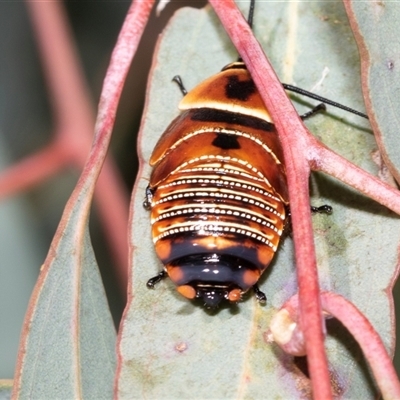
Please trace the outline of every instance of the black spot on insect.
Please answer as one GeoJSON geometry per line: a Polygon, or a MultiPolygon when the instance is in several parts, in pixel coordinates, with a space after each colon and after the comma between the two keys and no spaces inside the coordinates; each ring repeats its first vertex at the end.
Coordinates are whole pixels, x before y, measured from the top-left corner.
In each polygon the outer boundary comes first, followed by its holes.
{"type": "Polygon", "coordinates": [[[225,87],[225,95],[230,99],[236,99],[242,101],[247,101],[250,96],[255,93],[256,89],[255,85],[253,80],[240,81],[237,75],[233,75],[228,77],[228,82],[225,87]]]}
{"type": "Polygon", "coordinates": [[[235,149],[240,149],[240,145],[238,141],[236,136],[228,135],[230,134],[221,133],[217,133],[215,138],[212,143],[212,145],[219,148],[224,150],[235,149]]]}
{"type": "Polygon", "coordinates": [[[228,111],[219,110],[208,108],[203,108],[199,109],[191,110],[190,115],[191,120],[195,121],[212,122],[217,122],[227,124],[236,124],[256,129],[260,129],[269,132],[275,132],[275,128],[273,124],[263,120],[259,118],[253,117],[249,118],[249,116],[241,114],[228,111]]]}

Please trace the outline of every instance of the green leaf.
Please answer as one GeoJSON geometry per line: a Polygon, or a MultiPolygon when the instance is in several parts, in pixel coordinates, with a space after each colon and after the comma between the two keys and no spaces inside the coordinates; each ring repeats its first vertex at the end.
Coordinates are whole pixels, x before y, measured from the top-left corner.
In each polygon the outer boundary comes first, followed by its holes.
{"type": "Polygon", "coordinates": [[[18,398],[47,399],[63,398],[67,399],[78,398],[98,399],[111,398],[115,365],[115,331],[88,233],[85,202],[88,195],[87,191],[83,190],[75,203],[70,202],[54,240],[47,259],[40,275],[31,299],[24,326],[14,387],[14,392],[18,398]],[[72,210],[68,208],[73,204],[72,210]]]}
{"type": "MultiPolygon", "coordinates": [[[[267,294],[268,304],[263,308],[250,295],[236,307],[224,307],[213,315],[183,299],[168,280],[159,284],[154,292],[146,289],[146,281],[163,268],[153,251],[148,212],[143,209],[144,192],[151,172],[148,161],[156,142],[171,120],[179,113],[177,106],[181,98],[180,90],[170,81],[174,75],[179,74],[188,90],[235,59],[237,55],[212,12],[207,8],[203,10],[184,9],[177,13],[166,30],[158,47],[148,91],[148,100],[140,137],[142,166],[133,197],[132,264],[131,298],[123,320],[119,340],[120,367],[117,378],[118,395],[122,398],[297,398],[310,396],[310,384],[303,367],[269,341],[268,326],[273,315],[297,289],[295,267],[290,236],[284,240],[275,259],[260,281],[262,290],[267,294]]],[[[391,286],[398,259],[397,249],[400,230],[397,217],[385,209],[340,183],[321,174],[314,174],[311,181],[313,205],[328,203],[334,207],[333,216],[315,215],[314,221],[321,288],[339,293],[354,302],[372,322],[387,346],[393,352],[391,286]]],[[[364,112],[360,84],[358,53],[342,4],[338,2],[258,2],[256,6],[255,32],[282,80],[364,112]]],[[[376,145],[367,122],[356,116],[328,107],[327,115],[319,115],[307,122],[312,132],[328,146],[371,173],[377,174],[378,168],[371,158],[376,145]]],[[[339,324],[331,321],[328,325],[327,349],[335,395],[344,395],[349,398],[374,398],[376,393],[357,346],[339,324]]],[[[308,110],[316,103],[306,98],[296,103],[300,113],[308,110]]]]}
{"type": "Polygon", "coordinates": [[[363,70],[365,86],[364,91],[367,103],[370,105],[378,143],[381,151],[392,173],[398,182],[400,181],[400,154],[398,150],[400,121],[399,113],[400,103],[400,43],[398,39],[398,23],[400,16],[400,9],[396,2],[365,2],[353,1],[348,4],[349,14],[363,57],[363,70]]]}

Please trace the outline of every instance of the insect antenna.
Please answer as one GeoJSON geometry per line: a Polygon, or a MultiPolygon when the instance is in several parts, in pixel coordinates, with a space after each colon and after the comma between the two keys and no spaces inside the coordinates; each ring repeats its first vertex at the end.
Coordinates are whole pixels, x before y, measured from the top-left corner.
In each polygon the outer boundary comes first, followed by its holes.
{"type": "Polygon", "coordinates": [[[282,83],[283,86],[286,90],[303,95],[310,98],[320,101],[323,103],[328,104],[337,108],[339,108],[364,118],[369,119],[367,115],[351,108],[336,102],[320,96],[308,91],[298,87],[288,84],[282,83]]]}
{"type": "MultiPolygon", "coordinates": [[[[367,115],[363,113],[351,108],[336,102],[320,96],[308,91],[289,84],[282,83],[283,87],[287,90],[322,102],[322,103],[327,104],[354,114],[364,118],[368,119],[367,115]]],[[[255,7],[255,0],[251,0],[250,5],[249,12],[247,20],[250,28],[253,29],[253,19],[255,7]]],[[[239,57],[238,61],[243,61],[241,57],[239,57]]]]}
{"type": "Polygon", "coordinates": [[[251,0],[250,5],[248,17],[247,22],[251,29],[253,28],[253,20],[255,5],[255,0],[251,0]]]}

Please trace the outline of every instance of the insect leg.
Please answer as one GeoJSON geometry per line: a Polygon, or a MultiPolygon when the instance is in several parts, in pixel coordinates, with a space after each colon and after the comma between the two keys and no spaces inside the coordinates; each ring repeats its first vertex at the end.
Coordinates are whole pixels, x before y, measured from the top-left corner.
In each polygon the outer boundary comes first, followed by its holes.
{"type": "MultiPolygon", "coordinates": [[[[318,206],[320,207],[310,206],[310,208],[312,213],[331,214],[333,210],[333,208],[329,205],[324,204],[326,205],[318,206]]],[[[291,213],[290,208],[286,206],[286,210],[287,218],[284,227],[284,235],[288,235],[291,236],[292,232],[291,213]]]]}
{"type": "Polygon", "coordinates": [[[151,209],[151,205],[154,192],[153,191],[150,187],[151,186],[147,186],[145,191],[145,195],[146,197],[143,203],[143,207],[147,210],[149,210],[151,209]]]}
{"type": "Polygon", "coordinates": [[[323,103],[321,103],[319,104],[309,111],[299,116],[303,120],[308,119],[308,118],[313,116],[319,112],[323,112],[326,111],[326,105],[323,103]]]}
{"type": "Polygon", "coordinates": [[[187,93],[188,93],[186,89],[183,84],[181,77],[178,75],[177,75],[173,77],[172,81],[177,83],[184,97],[187,93]]]}
{"type": "MultiPolygon", "coordinates": [[[[333,210],[333,208],[329,205],[325,205],[327,204],[318,207],[312,206],[310,206],[310,208],[312,213],[320,213],[331,214],[333,210]]],[[[288,219],[290,219],[291,215],[290,209],[288,207],[286,211],[288,219]]]]}
{"type": "Polygon", "coordinates": [[[251,0],[249,11],[248,19],[248,23],[251,29],[253,28],[253,20],[255,4],[255,0],[251,0]]]}
{"type": "Polygon", "coordinates": [[[261,303],[266,303],[267,299],[265,293],[260,290],[257,284],[256,284],[252,286],[256,299],[261,303]]]}
{"type": "Polygon", "coordinates": [[[312,206],[311,207],[311,212],[314,213],[320,213],[331,214],[333,209],[332,208],[330,205],[323,205],[318,207],[312,206]]]}
{"type": "Polygon", "coordinates": [[[165,270],[162,270],[161,272],[154,277],[148,280],[147,283],[147,287],[150,289],[154,289],[156,284],[160,282],[162,280],[167,277],[167,274],[165,270]]]}
{"type": "Polygon", "coordinates": [[[282,84],[285,89],[286,90],[294,92],[319,101],[322,101],[323,103],[331,105],[337,108],[339,108],[351,113],[355,114],[361,117],[368,119],[367,115],[351,108],[318,95],[300,88],[294,86],[289,84],[282,83],[282,84]]]}

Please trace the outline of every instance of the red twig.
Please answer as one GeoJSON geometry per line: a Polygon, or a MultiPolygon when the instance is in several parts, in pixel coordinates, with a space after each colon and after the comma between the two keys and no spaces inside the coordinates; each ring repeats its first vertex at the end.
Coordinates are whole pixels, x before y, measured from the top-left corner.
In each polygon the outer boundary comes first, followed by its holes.
{"type": "Polygon", "coordinates": [[[390,209],[400,215],[400,192],[389,185],[383,182],[376,177],[356,166],[334,152],[324,146],[312,136],[309,141],[309,147],[307,155],[308,159],[311,164],[313,170],[323,171],[360,191],[364,194],[390,209]]]}
{"type": "Polygon", "coordinates": [[[319,298],[319,289],[311,221],[308,181],[309,173],[309,166],[305,156],[301,157],[307,147],[307,131],[290,101],[271,66],[267,61],[261,47],[255,39],[251,30],[232,0],[221,2],[217,0],[209,0],[248,68],[259,90],[275,124],[281,141],[283,145],[292,215],[293,232],[299,288],[301,319],[308,322],[303,324],[310,374],[312,381],[313,394],[315,398],[328,399],[332,397],[326,356],[323,345],[324,338],[322,330],[322,313],[319,298]]]}
{"type": "MultiPolygon", "coordinates": [[[[375,377],[377,384],[381,391],[383,398],[388,399],[400,399],[400,383],[390,357],[383,343],[378,334],[367,318],[350,302],[340,295],[330,292],[321,292],[321,301],[323,310],[339,320],[348,330],[359,344],[368,362],[375,377]]],[[[298,324],[298,296],[296,295],[290,298],[276,315],[271,323],[271,331],[275,340],[284,350],[293,355],[303,355],[304,343],[301,333],[303,327],[294,324],[298,324]]]]}
{"type": "MultiPolygon", "coordinates": [[[[139,0],[134,1],[127,15],[118,40],[107,75],[106,82],[108,82],[110,87],[105,85],[104,90],[104,94],[107,93],[108,89],[112,89],[111,83],[112,83],[111,79],[107,79],[109,76],[117,75],[114,69],[118,67],[119,52],[123,51],[124,47],[134,44],[135,48],[128,52],[126,54],[123,61],[124,65],[122,73],[127,73],[132,57],[137,46],[141,35],[149,17],[151,9],[156,1],[154,0],[139,0]]],[[[115,376],[114,393],[117,394],[119,392],[118,387],[120,380],[120,376],[122,365],[121,359],[122,359],[120,343],[117,343],[117,356],[118,360],[117,365],[117,370],[115,376]]],[[[132,296],[130,292],[132,286],[129,283],[128,288],[128,303],[125,308],[124,314],[121,320],[123,324],[125,320],[125,313],[129,310],[132,299],[132,296]]],[[[118,337],[118,342],[120,342],[123,334],[122,331],[123,327],[121,325],[118,337]]],[[[132,268],[129,268],[128,274],[130,282],[132,279],[132,268]]],[[[131,253],[134,249],[130,246],[131,253]]],[[[130,243],[134,242],[131,238],[130,243]]],[[[131,255],[128,259],[132,260],[131,255]]],[[[121,90],[122,88],[122,81],[121,83],[121,90]]]]}
{"type": "MultiPolygon", "coordinates": [[[[42,65],[48,86],[50,96],[57,127],[63,132],[63,127],[73,127],[85,132],[92,132],[94,119],[92,106],[88,98],[88,92],[83,72],[78,61],[76,50],[72,44],[72,35],[60,2],[54,2],[50,7],[48,2],[38,2],[30,0],[27,3],[42,59],[42,65]],[[69,120],[73,115],[74,121],[69,120]]],[[[82,140],[78,136],[76,140],[82,140]]]]}
{"type": "Polygon", "coordinates": [[[11,166],[0,174],[0,198],[4,198],[32,187],[55,174],[64,167],[67,161],[65,151],[61,149],[57,142],[53,142],[33,155],[26,158],[20,162],[11,166]]]}
{"type": "Polygon", "coordinates": [[[360,345],[375,377],[384,399],[400,399],[400,384],[395,370],[392,364],[392,360],[388,354],[380,337],[366,317],[351,303],[341,296],[330,292],[323,292],[321,295],[322,306],[324,310],[328,312],[341,321],[344,326],[348,329],[360,345]]]}

